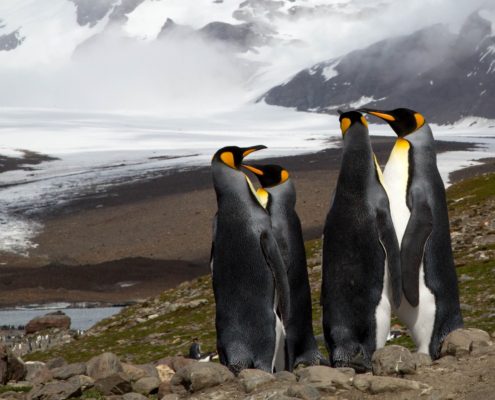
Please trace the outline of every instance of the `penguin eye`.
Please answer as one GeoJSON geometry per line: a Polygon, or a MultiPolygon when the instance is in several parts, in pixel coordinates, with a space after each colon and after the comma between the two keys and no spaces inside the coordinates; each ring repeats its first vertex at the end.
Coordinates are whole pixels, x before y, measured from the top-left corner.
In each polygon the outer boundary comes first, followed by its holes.
{"type": "Polygon", "coordinates": [[[351,120],[348,118],[343,118],[341,122],[341,130],[344,135],[348,129],[351,125],[351,120]]]}
{"type": "Polygon", "coordinates": [[[238,169],[237,168],[235,164],[234,156],[232,152],[223,152],[220,156],[221,161],[228,166],[234,169],[238,169]]]}

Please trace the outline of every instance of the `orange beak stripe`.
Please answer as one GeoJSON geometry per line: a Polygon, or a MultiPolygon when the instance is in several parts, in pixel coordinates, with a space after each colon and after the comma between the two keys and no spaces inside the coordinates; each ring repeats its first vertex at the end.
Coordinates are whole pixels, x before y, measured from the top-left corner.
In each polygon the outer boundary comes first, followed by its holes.
{"type": "Polygon", "coordinates": [[[395,121],[395,118],[391,115],[379,112],[372,111],[368,111],[368,113],[369,113],[383,119],[387,121],[395,121]]]}
{"type": "Polygon", "coordinates": [[[264,175],[264,172],[261,170],[249,165],[243,164],[242,165],[243,167],[249,170],[255,174],[258,175],[264,175]]]}

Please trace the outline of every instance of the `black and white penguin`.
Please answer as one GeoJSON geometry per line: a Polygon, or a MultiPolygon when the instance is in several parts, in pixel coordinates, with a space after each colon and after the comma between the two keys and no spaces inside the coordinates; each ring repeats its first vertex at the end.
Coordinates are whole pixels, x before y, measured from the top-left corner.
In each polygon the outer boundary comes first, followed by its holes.
{"type": "Polygon", "coordinates": [[[396,311],[397,315],[408,327],[417,346],[418,352],[429,353],[433,359],[438,358],[442,342],[450,332],[463,326],[460,308],[458,288],[450,237],[448,213],[444,185],[437,167],[433,134],[423,115],[410,109],[400,108],[389,111],[366,109],[362,110],[384,120],[392,127],[398,137],[384,170],[384,180],[388,191],[394,225],[401,249],[402,284],[404,297],[400,307],[396,311]]]}
{"type": "Polygon", "coordinates": [[[361,113],[353,111],[339,115],[344,144],[340,171],[332,203],[324,226],[321,304],[323,308],[323,326],[325,341],[330,354],[331,365],[335,367],[351,367],[361,372],[371,369],[371,356],[375,350],[384,346],[390,329],[391,305],[398,306],[401,298],[399,248],[390,213],[389,204],[380,168],[372,151],[366,120],[361,113]]]}
{"type": "Polygon", "coordinates": [[[254,151],[265,148],[265,146],[256,146],[245,148],[230,146],[218,150],[212,160],[213,182],[217,197],[218,211],[214,221],[213,238],[211,255],[212,281],[216,304],[217,349],[221,363],[227,366],[235,373],[246,368],[255,368],[271,372],[285,369],[285,324],[289,317],[290,297],[286,269],[272,230],[269,214],[262,205],[248,177],[240,169],[243,158],[254,151]]]}
{"type": "Polygon", "coordinates": [[[306,257],[301,224],[295,209],[296,201],[296,190],[287,170],[278,165],[243,164],[244,167],[255,174],[259,180],[262,187],[257,192],[260,198],[270,214],[273,229],[276,239],[287,269],[290,291],[291,312],[286,329],[286,336],[289,370],[301,364],[306,365],[319,365],[324,358],[319,351],[313,332],[312,321],[312,311],[311,294],[308,275],[306,257]]]}

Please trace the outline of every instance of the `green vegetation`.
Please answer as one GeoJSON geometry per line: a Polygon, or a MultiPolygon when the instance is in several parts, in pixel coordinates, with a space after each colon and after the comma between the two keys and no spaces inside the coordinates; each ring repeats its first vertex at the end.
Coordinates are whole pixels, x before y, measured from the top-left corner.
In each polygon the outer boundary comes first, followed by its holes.
{"type": "MultiPolygon", "coordinates": [[[[146,363],[169,355],[186,354],[193,337],[198,337],[202,343],[203,351],[212,351],[216,349],[214,321],[215,316],[214,301],[210,276],[205,276],[190,282],[185,282],[178,287],[167,291],[155,299],[125,309],[119,315],[100,322],[90,333],[73,342],[62,347],[43,352],[33,353],[24,358],[31,360],[45,360],[57,356],[62,356],[70,362],[85,361],[93,356],[106,351],[114,352],[123,359],[137,363],[146,363]],[[152,314],[154,309],[168,302],[172,304],[186,304],[174,311],[158,313],[145,319],[140,317],[147,308],[152,314]],[[188,302],[192,302],[202,300],[198,305],[187,306],[188,302]]],[[[461,267],[457,268],[458,276],[462,277],[459,283],[464,318],[466,326],[479,328],[491,332],[495,331],[495,260],[490,259],[482,261],[467,257],[461,267]]],[[[461,182],[450,187],[447,192],[451,221],[470,210],[486,209],[495,204],[495,173],[461,182]]],[[[313,312],[314,330],[316,335],[322,335],[320,300],[321,267],[315,263],[321,251],[321,240],[314,240],[306,242],[306,253],[309,260],[309,274],[313,298],[313,312]]],[[[475,251],[493,249],[493,245],[474,248],[471,244],[456,250],[454,255],[457,260],[475,251]]],[[[391,342],[414,349],[414,346],[409,336],[405,335],[391,342]]],[[[82,398],[96,397],[86,392],[82,398]]],[[[466,238],[465,242],[469,243],[473,238],[466,238]]],[[[393,320],[391,324],[397,324],[398,320],[393,320]]],[[[495,214],[493,207],[490,212],[495,214]]],[[[327,351],[322,348],[323,354],[327,351]]]]}
{"type": "Polygon", "coordinates": [[[30,391],[32,387],[33,386],[24,386],[14,385],[16,386],[8,385],[0,385],[0,394],[7,392],[15,392],[26,393],[30,391]]]}

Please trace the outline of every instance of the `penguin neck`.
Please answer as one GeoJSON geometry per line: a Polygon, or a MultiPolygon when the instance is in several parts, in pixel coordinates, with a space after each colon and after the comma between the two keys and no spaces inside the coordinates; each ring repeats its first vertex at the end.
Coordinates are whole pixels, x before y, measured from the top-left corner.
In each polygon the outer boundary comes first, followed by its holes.
{"type": "Polygon", "coordinates": [[[271,214],[275,212],[282,212],[286,213],[287,211],[295,208],[296,200],[296,194],[294,186],[291,180],[289,179],[281,184],[271,187],[265,188],[268,193],[269,193],[270,197],[268,208],[271,214]]]}
{"type": "Polygon", "coordinates": [[[346,184],[362,186],[363,182],[367,182],[375,177],[376,173],[376,168],[374,158],[368,133],[363,131],[364,132],[352,132],[351,135],[344,137],[344,145],[342,157],[342,165],[341,172],[339,176],[339,185],[346,184]],[[352,170],[359,170],[359,173],[353,174],[355,173],[348,172],[352,170]]]}
{"type": "Polygon", "coordinates": [[[433,135],[429,125],[425,123],[421,128],[407,136],[405,138],[411,145],[415,149],[420,149],[421,153],[426,154],[435,153],[435,145],[433,135]]]}
{"type": "Polygon", "coordinates": [[[245,174],[238,170],[222,165],[212,165],[213,179],[218,205],[222,204],[229,205],[234,204],[236,208],[238,205],[243,203],[247,205],[251,205],[257,201],[255,190],[250,188],[250,183],[245,174]]]}

